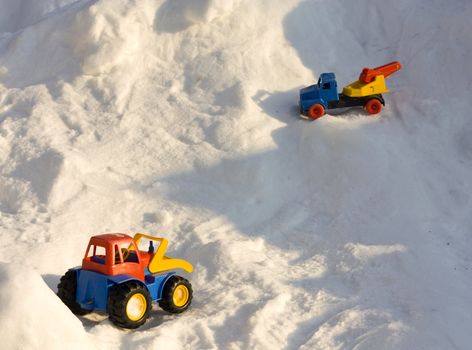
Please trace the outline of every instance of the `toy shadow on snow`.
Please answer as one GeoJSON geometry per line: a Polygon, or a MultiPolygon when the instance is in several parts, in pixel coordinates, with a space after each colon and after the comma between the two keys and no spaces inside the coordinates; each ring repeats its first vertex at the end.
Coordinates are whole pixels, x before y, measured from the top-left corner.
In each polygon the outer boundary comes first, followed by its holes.
{"type": "MultiPolygon", "coordinates": [[[[240,232],[249,236],[257,236],[261,235],[271,243],[281,247],[285,247],[284,230],[269,228],[274,222],[282,220],[287,216],[288,221],[294,220],[290,213],[294,214],[298,207],[296,198],[303,186],[298,176],[293,176],[292,171],[300,166],[298,157],[290,157],[290,153],[295,151],[296,144],[284,141],[280,148],[273,150],[261,151],[244,157],[223,159],[216,164],[202,164],[196,163],[193,170],[188,172],[173,174],[167,177],[159,179],[146,189],[150,195],[154,190],[156,195],[163,196],[170,200],[181,204],[185,206],[209,210],[217,215],[226,217],[240,232]],[[291,207],[283,209],[288,203],[291,207]]],[[[291,130],[280,130],[284,140],[290,138],[291,130]]]]}
{"type": "Polygon", "coordinates": [[[328,116],[338,117],[347,120],[355,120],[360,117],[368,117],[373,120],[380,117],[376,115],[374,116],[369,115],[363,108],[356,107],[352,107],[333,109],[329,109],[324,116],[316,120],[314,120],[300,113],[298,104],[299,96],[299,91],[302,87],[290,90],[284,92],[280,91],[273,92],[269,92],[265,90],[259,90],[253,97],[253,101],[257,103],[264,111],[268,115],[287,124],[292,122],[296,119],[311,122],[318,122],[328,116]]]}
{"type": "MultiPolygon", "coordinates": [[[[157,179],[149,179],[143,190],[151,195],[161,196],[185,206],[209,210],[217,215],[225,217],[242,233],[251,236],[261,236],[272,244],[285,249],[289,238],[296,250],[305,251],[304,240],[306,229],[310,230],[310,235],[317,236],[317,227],[324,222],[328,222],[338,215],[339,208],[329,202],[325,202],[323,198],[338,198],[343,195],[343,187],[349,187],[348,183],[341,185],[337,184],[338,175],[333,176],[326,170],[332,168],[333,158],[341,162],[345,157],[347,166],[358,167],[351,161],[352,143],[356,148],[360,134],[347,123],[342,128],[332,123],[308,123],[299,116],[297,104],[298,88],[287,91],[270,93],[261,89],[252,98],[270,118],[276,119],[284,124],[270,133],[275,146],[240,157],[223,159],[215,164],[197,161],[191,171],[172,174],[166,177],[157,179]],[[302,227],[299,238],[301,243],[297,246],[297,230],[302,227]]],[[[361,147],[370,147],[368,141],[363,143],[361,147]]]]}
{"type": "MultiPolygon", "coordinates": [[[[166,313],[161,310],[157,305],[153,304],[153,309],[148,320],[145,325],[134,331],[137,332],[143,332],[155,327],[162,326],[166,321],[171,320],[175,318],[175,316],[166,313]]],[[[102,323],[107,320],[108,316],[102,313],[93,312],[84,316],[80,316],[76,315],[79,320],[81,321],[83,326],[87,328],[91,328],[102,323]]],[[[45,274],[41,276],[44,281],[54,294],[56,294],[58,290],[57,285],[59,284],[61,276],[52,274],[45,274]]],[[[62,305],[61,301],[58,296],[57,301],[62,305]]],[[[197,304],[198,308],[198,304],[196,301],[192,304],[197,304]]]]}
{"type": "MultiPolygon", "coordinates": [[[[281,127],[272,131],[273,147],[236,158],[227,158],[215,163],[196,163],[191,171],[170,174],[166,177],[151,180],[144,190],[148,196],[163,197],[182,206],[204,210],[226,218],[240,234],[251,238],[260,237],[267,243],[284,251],[289,250],[299,255],[289,263],[293,266],[306,263],[307,275],[290,282],[294,287],[303,289],[308,293],[321,290],[347,301],[362,291],[357,280],[351,283],[351,271],[342,272],[338,271],[340,251],[344,253],[347,245],[360,243],[367,237],[373,237],[378,227],[369,223],[369,217],[380,218],[388,223],[390,219],[385,215],[383,207],[365,209],[372,202],[372,192],[364,187],[352,186],[361,179],[366,179],[374,173],[374,178],[381,178],[382,170],[378,174],[376,163],[382,157],[374,157],[373,163],[369,157],[357,158],[355,154],[369,154],[373,144],[361,127],[353,130],[348,122],[341,127],[335,123],[307,123],[299,118],[294,100],[299,90],[295,89],[285,92],[258,91],[252,98],[268,116],[281,122],[281,127]],[[312,264],[314,257],[319,257],[320,265],[312,264]],[[318,268],[325,269],[318,274],[313,272],[318,268]]],[[[300,348],[301,340],[312,333],[319,321],[318,316],[303,323],[301,329],[294,332],[288,340],[291,348],[300,348]]],[[[253,312],[248,305],[236,317],[244,318],[244,314],[253,312]]],[[[380,254],[374,258],[382,263],[389,256],[380,254]]],[[[387,242],[394,236],[393,232],[386,232],[387,242]]],[[[381,226],[395,229],[399,226],[386,224],[381,226]]],[[[199,259],[208,255],[199,250],[198,255],[199,259]]],[[[350,306],[348,302],[340,305],[340,309],[350,306]]]]}
{"type": "Polygon", "coordinates": [[[60,277],[62,276],[51,274],[45,274],[40,276],[42,277],[42,278],[48,287],[55,293],[57,292],[57,286],[60,280],[60,277]]]}
{"type": "MultiPolygon", "coordinates": [[[[297,104],[299,88],[289,90],[271,92],[260,90],[251,98],[268,117],[278,120],[282,124],[271,132],[272,146],[238,157],[226,158],[214,163],[207,160],[195,162],[192,171],[171,174],[162,178],[150,178],[137,190],[146,192],[149,196],[159,196],[187,207],[198,208],[226,218],[240,233],[252,237],[261,237],[272,245],[285,249],[290,241],[290,248],[299,251],[302,260],[328,243],[323,242],[325,237],[334,234],[338,236],[334,243],[338,248],[357,240],[351,230],[357,223],[366,233],[376,229],[365,223],[365,207],[369,207],[373,196],[382,195],[383,185],[376,183],[377,179],[382,179],[386,174],[383,150],[376,147],[377,139],[383,137],[383,129],[377,118],[365,117],[359,118],[359,112],[355,110],[340,118],[326,116],[314,122],[308,122],[300,117],[297,104]],[[368,183],[367,188],[353,186],[354,183],[368,183]],[[312,238],[310,242],[306,242],[307,233],[312,238]]],[[[379,216],[385,215],[380,208],[375,208],[372,215],[379,216]]]]}

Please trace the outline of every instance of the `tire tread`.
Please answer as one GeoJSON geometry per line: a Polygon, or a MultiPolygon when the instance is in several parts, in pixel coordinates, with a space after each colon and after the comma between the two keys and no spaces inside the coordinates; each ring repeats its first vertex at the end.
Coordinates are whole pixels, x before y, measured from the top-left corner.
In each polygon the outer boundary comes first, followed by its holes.
{"type": "Polygon", "coordinates": [[[77,273],[73,270],[69,270],[61,278],[59,283],[57,287],[58,289],[57,295],[63,302],[74,314],[79,315],[85,315],[91,312],[91,311],[81,308],[80,305],[76,302],[77,280],[77,273]]]}
{"type": "Polygon", "coordinates": [[[142,285],[136,282],[132,281],[110,287],[108,301],[108,313],[111,322],[118,326],[123,328],[134,329],[144,324],[149,316],[151,309],[151,299],[148,290],[142,285]],[[135,321],[129,320],[126,314],[126,306],[127,302],[132,295],[137,292],[141,293],[146,297],[147,303],[147,309],[141,320],[135,321]]]}
{"type": "Polygon", "coordinates": [[[174,275],[175,276],[170,277],[164,286],[163,292],[162,294],[162,298],[159,302],[159,306],[165,311],[172,313],[181,313],[188,309],[191,303],[193,296],[193,290],[191,285],[189,281],[182,277],[174,275]],[[185,285],[189,291],[189,299],[186,305],[179,307],[176,306],[173,301],[173,292],[176,287],[181,284],[185,285]]]}

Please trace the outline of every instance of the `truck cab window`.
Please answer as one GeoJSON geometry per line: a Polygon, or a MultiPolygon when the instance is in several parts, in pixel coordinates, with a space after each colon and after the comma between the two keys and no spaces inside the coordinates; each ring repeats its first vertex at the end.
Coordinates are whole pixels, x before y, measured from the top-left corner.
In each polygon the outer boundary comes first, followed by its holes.
{"type": "Polygon", "coordinates": [[[322,88],[325,89],[330,89],[331,87],[329,82],[325,83],[324,83],[322,88]]]}

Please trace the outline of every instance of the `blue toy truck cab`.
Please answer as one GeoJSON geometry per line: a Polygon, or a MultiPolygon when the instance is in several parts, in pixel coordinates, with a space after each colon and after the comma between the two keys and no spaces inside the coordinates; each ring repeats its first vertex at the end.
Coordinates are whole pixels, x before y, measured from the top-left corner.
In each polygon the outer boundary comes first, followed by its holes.
{"type": "Polygon", "coordinates": [[[312,85],[300,90],[300,112],[303,114],[307,112],[310,107],[315,104],[321,104],[327,110],[331,102],[340,100],[338,95],[336,78],[334,73],[322,73],[320,76],[317,84],[312,85]]]}

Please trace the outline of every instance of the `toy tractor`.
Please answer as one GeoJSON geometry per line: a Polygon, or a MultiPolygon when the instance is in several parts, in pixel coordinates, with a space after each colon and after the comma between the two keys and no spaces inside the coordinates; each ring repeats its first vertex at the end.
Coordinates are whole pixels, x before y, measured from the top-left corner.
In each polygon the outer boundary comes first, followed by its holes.
{"type": "Polygon", "coordinates": [[[138,233],[132,238],[125,234],[111,233],[91,237],[81,267],[69,269],[61,279],[58,285],[58,296],[69,308],[74,314],[83,315],[93,311],[99,311],[108,313],[110,319],[116,326],[133,329],[143,325],[149,316],[152,302],[156,301],[163,310],[172,313],[180,313],[188,309],[192,299],[193,290],[189,281],[182,277],[176,275],[175,269],[181,269],[190,273],[194,270],[192,265],[186,261],[165,256],[168,243],[167,239],[154,237],[138,233]],[[149,240],[149,247],[147,251],[139,250],[139,243],[143,238],[149,240]],[[159,246],[155,252],[154,242],[158,242],[159,246]]]}
{"type": "Polygon", "coordinates": [[[322,73],[319,78],[318,83],[307,87],[300,90],[300,98],[299,103],[300,113],[307,116],[312,119],[318,119],[324,115],[326,110],[332,109],[352,107],[364,107],[368,114],[374,115],[379,113],[385,104],[382,94],[389,92],[385,80],[390,75],[401,69],[401,65],[397,60],[388,64],[372,69],[368,68],[364,68],[361,73],[358,80],[351,84],[344,87],[342,93],[338,93],[336,77],[334,73],[322,73]]]}

